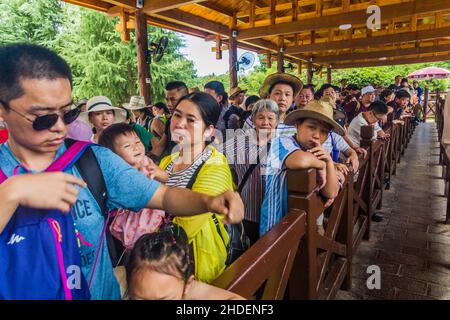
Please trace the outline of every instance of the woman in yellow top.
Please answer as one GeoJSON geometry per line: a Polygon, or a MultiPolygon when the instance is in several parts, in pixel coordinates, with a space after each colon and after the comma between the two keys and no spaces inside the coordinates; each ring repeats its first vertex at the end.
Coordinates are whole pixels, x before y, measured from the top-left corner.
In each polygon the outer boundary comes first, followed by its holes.
{"type": "MultiPolygon", "coordinates": [[[[232,176],[228,165],[225,156],[206,142],[211,140],[215,131],[215,127],[221,112],[221,108],[213,97],[203,92],[198,92],[187,95],[180,100],[172,116],[170,127],[172,140],[176,142],[178,151],[162,159],[159,169],[155,168],[151,175],[156,179],[170,186],[190,188],[194,191],[210,195],[220,194],[233,188],[232,176]]],[[[229,240],[227,232],[222,222],[222,217],[209,212],[199,215],[188,217],[174,217],[173,222],[183,227],[187,234],[189,243],[193,246],[195,265],[195,275],[197,280],[209,283],[216,279],[225,270],[225,262],[227,257],[226,246],[229,240]]]]}

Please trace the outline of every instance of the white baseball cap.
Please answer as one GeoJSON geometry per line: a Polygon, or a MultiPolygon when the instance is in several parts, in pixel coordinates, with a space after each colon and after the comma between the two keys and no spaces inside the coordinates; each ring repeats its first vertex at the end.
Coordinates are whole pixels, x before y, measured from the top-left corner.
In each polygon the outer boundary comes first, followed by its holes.
{"type": "Polygon", "coordinates": [[[367,86],[363,88],[362,88],[361,92],[361,96],[362,96],[366,94],[371,93],[377,91],[372,87],[374,86],[367,86]]]}

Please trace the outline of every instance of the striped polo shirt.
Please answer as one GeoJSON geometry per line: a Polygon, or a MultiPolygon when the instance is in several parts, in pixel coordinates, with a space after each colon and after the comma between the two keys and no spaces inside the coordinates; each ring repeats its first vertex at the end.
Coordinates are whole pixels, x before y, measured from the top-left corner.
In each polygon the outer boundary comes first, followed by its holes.
{"type": "Polygon", "coordinates": [[[266,153],[264,148],[256,144],[256,136],[251,134],[237,135],[227,140],[220,148],[226,157],[231,169],[235,174],[237,181],[236,189],[240,185],[244,177],[252,164],[258,163],[258,155],[261,160],[259,163],[253,170],[242,189],[240,193],[242,199],[245,205],[245,219],[259,224],[261,204],[264,197],[264,191],[265,177],[261,173],[261,163],[265,163],[266,153]]]}

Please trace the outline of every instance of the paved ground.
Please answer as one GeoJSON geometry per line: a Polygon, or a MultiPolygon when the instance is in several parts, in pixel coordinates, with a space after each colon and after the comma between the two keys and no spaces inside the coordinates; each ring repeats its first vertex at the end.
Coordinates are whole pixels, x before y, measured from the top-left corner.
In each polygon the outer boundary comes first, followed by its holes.
{"type": "Polygon", "coordinates": [[[340,291],[336,299],[450,299],[450,225],[443,224],[446,207],[446,199],[444,195],[444,183],[441,178],[442,168],[438,163],[439,147],[435,123],[427,123],[418,125],[398,168],[396,176],[393,176],[390,190],[384,193],[382,214],[386,217],[382,223],[374,223],[370,241],[362,241],[354,259],[352,277],[353,284],[350,292],[340,291]],[[369,275],[366,271],[369,265],[378,265],[381,270],[381,289],[369,290],[365,284],[369,275]]]}

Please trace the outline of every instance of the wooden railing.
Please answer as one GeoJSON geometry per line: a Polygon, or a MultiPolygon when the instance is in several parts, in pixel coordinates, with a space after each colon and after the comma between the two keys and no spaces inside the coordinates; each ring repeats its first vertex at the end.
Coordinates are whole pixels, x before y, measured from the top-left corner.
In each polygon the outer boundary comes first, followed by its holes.
{"type": "Polygon", "coordinates": [[[442,176],[445,182],[445,189],[444,194],[447,198],[447,202],[446,215],[445,223],[450,223],[450,144],[445,143],[442,139],[443,138],[444,124],[444,113],[445,99],[439,99],[436,105],[436,121],[438,134],[440,153],[439,158],[439,162],[443,167],[442,176]]]}
{"type": "Polygon", "coordinates": [[[295,210],[286,215],[281,221],[259,240],[222,273],[220,277],[215,280],[213,284],[219,287],[228,289],[248,299],[280,300],[284,298],[285,291],[296,253],[299,246],[300,240],[305,234],[305,225],[306,212],[295,210]]]}
{"type": "Polygon", "coordinates": [[[377,140],[372,141],[373,127],[369,126],[361,128],[361,146],[367,149],[367,155],[360,159],[359,170],[354,174],[349,172],[334,203],[328,208],[324,209],[324,201],[316,191],[316,170],[289,171],[287,180],[288,190],[288,215],[245,253],[213,283],[248,298],[277,299],[285,298],[294,299],[333,299],[339,289],[351,289],[352,260],[360,242],[370,237],[371,218],[376,210],[381,208],[383,192],[390,184],[390,179],[396,172],[396,167],[407,146],[415,127],[412,119],[406,119],[404,124],[391,122],[393,118],[389,118],[384,130],[392,136],[388,141],[377,140]],[[316,220],[323,212],[326,218],[324,237],[317,233],[316,220]],[[289,279],[288,289],[285,294],[287,279],[289,279]]]}

